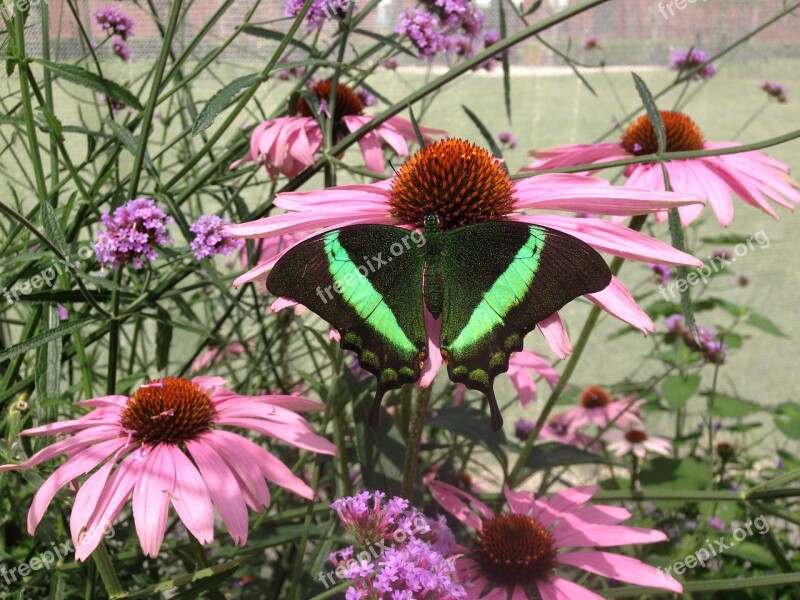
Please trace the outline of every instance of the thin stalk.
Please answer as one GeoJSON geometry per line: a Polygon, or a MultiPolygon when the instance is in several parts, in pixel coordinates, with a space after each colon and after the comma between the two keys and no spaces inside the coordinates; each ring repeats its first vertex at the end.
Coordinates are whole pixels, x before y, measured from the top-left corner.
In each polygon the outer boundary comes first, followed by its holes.
{"type": "Polygon", "coordinates": [[[124,591],[115,571],[114,567],[104,541],[102,539],[96,548],[92,553],[92,557],[110,598],[113,599],[124,595],[124,591]]]}
{"type": "Polygon", "coordinates": [[[413,493],[416,476],[422,434],[427,417],[432,389],[432,385],[419,390],[416,397],[412,411],[404,465],[402,488],[402,496],[411,501],[413,493]]]}

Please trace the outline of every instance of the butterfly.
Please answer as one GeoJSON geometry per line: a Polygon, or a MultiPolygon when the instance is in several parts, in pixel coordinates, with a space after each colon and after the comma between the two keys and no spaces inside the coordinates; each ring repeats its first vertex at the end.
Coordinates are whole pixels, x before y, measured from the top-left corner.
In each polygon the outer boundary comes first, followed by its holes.
{"type": "Polygon", "coordinates": [[[347,226],[319,234],[290,248],[275,264],[265,283],[270,293],[299,302],[325,320],[339,333],[342,348],[356,352],[360,366],[377,377],[377,388],[369,419],[372,426],[378,423],[381,401],[386,392],[417,381],[428,352],[423,303],[434,318],[441,318],[440,348],[451,380],[483,393],[489,402],[492,429],[499,429],[503,422],[493,389],[493,380],[508,369],[510,354],[522,349],[525,335],[576,297],[604,289],[611,282],[611,273],[604,259],[584,241],[548,227],[507,220],[485,221],[441,231],[437,215],[426,216],[423,232],[386,225],[371,224],[347,226]]]}

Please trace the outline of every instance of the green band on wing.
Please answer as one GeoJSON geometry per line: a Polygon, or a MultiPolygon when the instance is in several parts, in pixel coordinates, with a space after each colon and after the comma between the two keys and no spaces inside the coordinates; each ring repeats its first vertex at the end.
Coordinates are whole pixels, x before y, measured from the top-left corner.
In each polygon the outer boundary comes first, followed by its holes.
{"type": "Polygon", "coordinates": [[[538,269],[540,253],[545,243],[545,231],[536,227],[530,227],[530,237],[519,250],[510,264],[484,295],[481,301],[472,313],[468,322],[450,346],[452,352],[464,351],[476,343],[496,327],[503,324],[503,319],[513,307],[520,303],[533,280],[538,269]]]}
{"type": "MultiPolygon", "coordinates": [[[[373,286],[367,277],[360,271],[338,239],[339,231],[333,231],[325,236],[325,248],[333,281],[344,299],[368,325],[392,343],[405,351],[415,352],[418,350],[402,330],[391,309],[385,302],[383,297],[373,286]]],[[[363,265],[361,269],[368,270],[363,265]]]]}

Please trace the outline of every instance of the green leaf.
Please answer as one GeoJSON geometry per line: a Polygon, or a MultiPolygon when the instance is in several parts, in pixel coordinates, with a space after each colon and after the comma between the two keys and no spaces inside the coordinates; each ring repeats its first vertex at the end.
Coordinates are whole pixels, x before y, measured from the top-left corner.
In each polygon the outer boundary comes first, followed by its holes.
{"type": "Polygon", "coordinates": [[[787,402],[776,407],[774,420],[776,427],[790,439],[800,439],[800,404],[793,402],[787,402]]]}
{"type": "Polygon", "coordinates": [[[354,33],[366,36],[375,40],[386,46],[390,46],[397,51],[410,56],[416,59],[417,58],[416,54],[392,38],[367,30],[358,28],[353,30],[354,33]]]}
{"type": "Polygon", "coordinates": [[[230,105],[241,90],[249,87],[261,79],[261,74],[253,73],[239,77],[214,94],[204,106],[193,125],[192,130],[192,136],[197,135],[212,125],[217,115],[230,105]]]}
{"type": "Polygon", "coordinates": [[[159,318],[156,330],[156,367],[160,370],[166,369],[169,363],[169,354],[171,346],[173,334],[173,327],[169,312],[159,306],[157,311],[159,318]]]}
{"type": "Polygon", "coordinates": [[[44,333],[12,346],[0,352],[0,362],[4,361],[37,348],[42,345],[50,342],[55,339],[70,333],[94,321],[94,319],[89,318],[67,322],[44,333]]]}
{"type": "Polygon", "coordinates": [[[661,388],[663,396],[669,405],[673,410],[677,410],[685,406],[688,401],[697,390],[700,384],[701,378],[699,374],[692,374],[685,377],[678,375],[671,375],[665,378],[661,388]]]}
{"type": "MultiPolygon", "coordinates": [[[[127,150],[135,157],[138,150],[139,140],[128,128],[111,119],[107,119],[106,123],[110,128],[117,139],[123,146],[127,150]]],[[[156,171],[148,153],[145,153],[143,164],[150,174],[157,178],[156,171]]]]}
{"type": "Polygon", "coordinates": [[[741,418],[757,412],[761,412],[763,408],[754,402],[736,397],[732,396],[716,394],[714,398],[713,412],[716,416],[724,418],[741,418]]]}
{"type": "Polygon", "coordinates": [[[48,240],[55,245],[62,254],[66,255],[68,254],[66,241],[61,230],[58,219],[52,206],[45,201],[40,204],[40,217],[48,240]]]}
{"type": "Polygon", "coordinates": [[[644,463],[640,475],[640,482],[643,488],[649,487],[688,490],[704,490],[712,480],[712,469],[705,463],[690,457],[682,460],[662,457],[657,457],[644,463]]]}
{"type": "Polygon", "coordinates": [[[532,471],[537,471],[556,467],[583,464],[615,464],[614,462],[604,457],[570,445],[561,444],[556,442],[547,442],[534,447],[525,463],[526,467],[532,471]]]}
{"type": "Polygon", "coordinates": [[[507,465],[507,459],[505,450],[507,442],[505,434],[502,430],[496,431],[491,431],[488,416],[481,410],[464,406],[448,407],[438,410],[429,420],[429,425],[444,429],[478,444],[490,452],[502,466],[505,472],[507,465]]]}
{"type": "Polygon", "coordinates": [[[136,97],[124,87],[114,82],[75,65],[54,62],[44,59],[32,59],[56,75],[66,80],[103,94],[118,101],[122,102],[128,106],[137,110],[143,110],[142,105],[136,97]]]}
{"type": "Polygon", "coordinates": [[[637,91],[640,97],[654,128],[658,144],[658,154],[662,154],[666,148],[666,134],[663,122],[655,101],[649,89],[646,84],[637,74],[632,72],[632,76],[634,80],[637,91]]]}
{"type": "Polygon", "coordinates": [[[358,462],[361,466],[365,489],[382,489],[389,495],[401,494],[401,484],[406,444],[399,431],[383,409],[378,428],[370,428],[367,421],[373,398],[371,393],[362,393],[353,404],[353,413],[355,421],[355,444],[358,462]]]}
{"type": "Polygon", "coordinates": [[[746,323],[767,333],[779,337],[787,337],[783,331],[768,318],[760,314],[751,312],[748,316],[746,323]]]}
{"type": "MultiPolygon", "coordinates": [[[[499,158],[502,158],[502,151],[497,144],[489,131],[477,115],[466,106],[462,104],[462,108],[478,129],[489,147],[493,155],[499,158]]],[[[504,162],[503,166],[507,171],[507,166],[504,162]]]]}
{"type": "MultiPolygon", "coordinates": [[[[726,552],[726,556],[732,556],[764,566],[768,567],[775,566],[775,560],[771,553],[765,548],[755,543],[745,541],[741,543],[731,539],[729,543],[730,547],[726,552]]],[[[757,536],[758,530],[751,526],[751,531],[757,536]]]]}

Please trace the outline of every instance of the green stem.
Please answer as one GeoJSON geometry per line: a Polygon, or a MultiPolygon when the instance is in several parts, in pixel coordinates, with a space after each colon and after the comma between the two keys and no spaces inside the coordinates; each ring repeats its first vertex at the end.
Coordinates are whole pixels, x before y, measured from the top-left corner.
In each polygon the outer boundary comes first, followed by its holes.
{"type": "Polygon", "coordinates": [[[124,591],[115,571],[114,567],[104,541],[102,539],[92,554],[95,564],[108,593],[109,597],[113,599],[124,595],[124,591]]]}
{"type": "Polygon", "coordinates": [[[412,500],[416,476],[422,434],[426,420],[432,391],[432,386],[419,389],[413,406],[406,451],[403,475],[402,496],[408,500],[412,500]]]}

